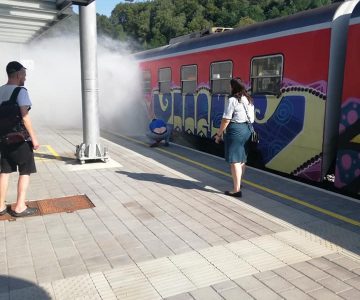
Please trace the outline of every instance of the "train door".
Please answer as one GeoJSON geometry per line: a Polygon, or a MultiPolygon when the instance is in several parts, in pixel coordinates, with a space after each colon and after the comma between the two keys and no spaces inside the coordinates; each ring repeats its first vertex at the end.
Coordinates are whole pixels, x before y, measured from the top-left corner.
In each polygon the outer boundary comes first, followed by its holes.
{"type": "MultiPolygon", "coordinates": [[[[271,169],[290,174],[300,164],[304,161],[304,155],[311,158],[313,154],[305,153],[301,144],[302,140],[295,140],[295,138],[303,128],[305,107],[305,97],[302,95],[297,95],[293,88],[288,94],[286,89],[282,90],[284,63],[284,56],[281,54],[265,55],[252,58],[250,75],[251,81],[251,91],[253,96],[255,108],[255,122],[254,126],[261,137],[260,142],[257,148],[258,152],[256,163],[271,169]],[[303,153],[297,153],[302,151],[303,153]]],[[[321,151],[321,142],[319,142],[317,151],[321,151]]]]}

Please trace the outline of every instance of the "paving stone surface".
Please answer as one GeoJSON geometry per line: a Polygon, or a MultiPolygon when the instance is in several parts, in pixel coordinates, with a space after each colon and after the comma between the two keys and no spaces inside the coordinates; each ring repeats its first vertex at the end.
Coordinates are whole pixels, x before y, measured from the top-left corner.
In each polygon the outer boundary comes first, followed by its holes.
{"type": "MultiPolygon", "coordinates": [[[[74,157],[75,145],[81,143],[82,132],[41,129],[40,137],[43,144],[36,155],[38,172],[30,177],[29,201],[75,195],[86,194],[96,207],[91,209],[5,221],[0,221],[0,299],[170,299],[174,300],[201,299],[358,299],[360,294],[360,259],[356,250],[360,243],[359,227],[352,229],[324,220],[281,202],[264,192],[245,188],[243,198],[239,200],[223,195],[221,191],[230,185],[231,178],[212,173],[173,157],[167,152],[173,145],[166,149],[152,149],[141,143],[129,145],[128,141],[119,138],[118,144],[102,138],[102,143],[108,147],[111,155],[111,165],[100,162],[78,165],[74,157]]],[[[10,204],[16,197],[16,176],[11,176],[7,200],[10,204]]],[[[262,181],[265,174],[259,173],[262,181]]]]}

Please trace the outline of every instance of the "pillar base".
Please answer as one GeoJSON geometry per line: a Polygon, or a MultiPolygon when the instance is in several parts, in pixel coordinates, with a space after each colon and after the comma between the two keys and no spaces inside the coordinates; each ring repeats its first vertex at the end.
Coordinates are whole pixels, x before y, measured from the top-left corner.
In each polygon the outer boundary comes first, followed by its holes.
{"type": "Polygon", "coordinates": [[[81,144],[76,146],[76,152],[75,154],[77,159],[79,160],[80,164],[84,164],[86,162],[93,161],[97,161],[102,160],[100,161],[106,162],[109,160],[108,151],[106,147],[102,148],[100,144],[87,144],[83,143],[81,144]]]}

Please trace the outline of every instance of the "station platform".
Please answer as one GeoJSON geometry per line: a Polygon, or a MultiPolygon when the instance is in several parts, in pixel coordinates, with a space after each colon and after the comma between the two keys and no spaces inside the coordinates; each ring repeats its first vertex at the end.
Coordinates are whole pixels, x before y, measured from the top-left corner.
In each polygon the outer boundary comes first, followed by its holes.
{"type": "MultiPolygon", "coordinates": [[[[36,153],[37,173],[32,175],[28,196],[30,203],[51,199],[60,202],[65,197],[86,195],[94,206],[69,212],[58,212],[23,218],[0,220],[0,299],[119,299],[123,300],[166,299],[176,300],[261,299],[360,299],[360,201],[248,167],[243,182],[243,198],[237,198],[224,195],[223,191],[231,189],[231,179],[228,166],[223,159],[171,143],[169,147],[149,148],[144,138],[130,137],[107,133],[102,134],[101,143],[109,149],[110,162],[78,164],[74,155],[76,145],[82,143],[82,132],[78,130],[59,130],[41,129],[38,133],[42,146],[36,153]]],[[[10,205],[15,200],[17,177],[14,173],[10,180],[7,201],[10,205]]]]}

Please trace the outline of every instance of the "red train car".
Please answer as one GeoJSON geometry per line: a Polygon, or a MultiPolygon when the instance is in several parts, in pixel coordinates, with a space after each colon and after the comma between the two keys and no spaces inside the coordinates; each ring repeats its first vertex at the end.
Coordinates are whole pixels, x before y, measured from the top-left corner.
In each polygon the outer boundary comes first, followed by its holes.
{"type": "Polygon", "coordinates": [[[335,186],[339,188],[344,189],[359,194],[360,184],[360,77],[357,75],[360,69],[360,4],[358,4],[352,14],[349,24],[346,59],[342,99],[341,111],[339,129],[339,146],[337,150],[337,157],[335,179],[335,186]]]}
{"type": "Polygon", "coordinates": [[[257,164],[268,169],[318,182],[323,181],[326,175],[334,168],[337,152],[342,86],[346,52],[347,32],[350,16],[358,0],[353,0],[299,13],[294,15],[223,32],[203,36],[196,34],[176,39],[167,46],[142,52],[135,55],[138,60],[143,73],[146,99],[150,114],[163,119],[174,126],[175,130],[203,141],[212,139],[219,126],[224,108],[224,101],[230,91],[229,79],[239,75],[247,85],[255,101],[255,128],[260,133],[261,139],[258,148],[257,164]]]}

